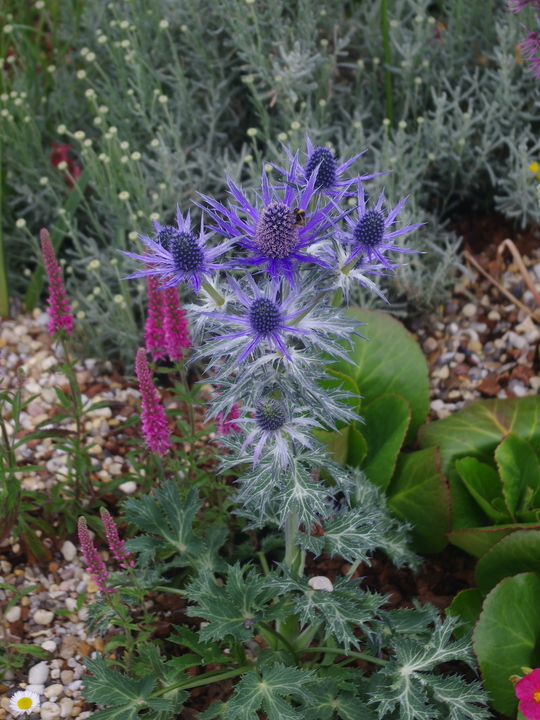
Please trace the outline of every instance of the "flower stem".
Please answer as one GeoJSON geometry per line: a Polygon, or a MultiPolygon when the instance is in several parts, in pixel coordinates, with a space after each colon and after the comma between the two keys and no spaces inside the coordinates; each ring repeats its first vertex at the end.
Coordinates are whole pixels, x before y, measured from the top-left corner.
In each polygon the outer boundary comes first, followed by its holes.
{"type": "Polygon", "coordinates": [[[216,682],[238,676],[250,670],[253,665],[247,665],[225,672],[217,671],[206,673],[194,680],[186,681],[178,683],[162,688],[151,695],[150,697],[158,697],[176,689],[185,689],[185,690],[206,685],[210,682],[216,682]]]}
{"type": "Polygon", "coordinates": [[[377,665],[384,665],[388,662],[365,653],[351,651],[341,648],[336,648],[321,646],[309,647],[302,651],[304,653],[328,653],[338,655],[344,655],[348,657],[362,659],[377,665]]]}
{"type": "Polygon", "coordinates": [[[207,282],[203,282],[202,287],[215,301],[217,305],[221,307],[225,302],[225,298],[220,294],[207,282]]]}
{"type": "Polygon", "coordinates": [[[392,128],[394,120],[392,86],[392,80],[390,70],[390,41],[389,32],[388,9],[388,0],[381,0],[381,24],[383,40],[383,49],[384,69],[386,104],[386,116],[390,122],[390,128],[392,128]]]}

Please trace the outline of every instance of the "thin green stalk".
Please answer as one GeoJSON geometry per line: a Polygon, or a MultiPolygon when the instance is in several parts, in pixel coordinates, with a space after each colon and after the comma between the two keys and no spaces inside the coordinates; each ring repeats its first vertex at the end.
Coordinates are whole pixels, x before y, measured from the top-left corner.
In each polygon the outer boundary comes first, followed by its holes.
{"type": "Polygon", "coordinates": [[[318,646],[316,647],[310,647],[303,650],[303,653],[327,653],[339,655],[344,655],[348,657],[360,659],[382,666],[388,662],[365,653],[355,652],[346,650],[342,648],[335,648],[323,646],[318,646]]]}
{"type": "MultiPolygon", "coordinates": [[[[9,297],[7,281],[7,275],[5,263],[4,250],[2,234],[2,226],[0,222],[0,317],[9,317],[9,297]]],[[[0,219],[2,216],[2,157],[1,153],[2,149],[2,145],[0,141],[0,219]]]]}
{"type": "Polygon", "coordinates": [[[197,680],[180,682],[163,688],[153,693],[150,697],[153,698],[161,696],[175,689],[182,689],[186,690],[206,685],[209,681],[213,682],[217,682],[235,677],[249,671],[252,667],[252,665],[247,665],[222,673],[219,671],[215,671],[203,674],[202,676],[198,676],[197,680]]]}
{"type": "Polygon", "coordinates": [[[273,635],[280,641],[289,652],[297,665],[299,665],[299,658],[297,653],[287,638],[283,634],[271,627],[268,623],[264,622],[265,623],[259,623],[259,627],[273,635]]]}
{"type": "Polygon", "coordinates": [[[388,11],[388,0],[381,0],[381,25],[383,40],[383,49],[384,69],[385,85],[386,107],[386,116],[390,121],[390,128],[392,128],[394,123],[393,101],[392,86],[392,81],[390,69],[390,45],[388,11]]]}

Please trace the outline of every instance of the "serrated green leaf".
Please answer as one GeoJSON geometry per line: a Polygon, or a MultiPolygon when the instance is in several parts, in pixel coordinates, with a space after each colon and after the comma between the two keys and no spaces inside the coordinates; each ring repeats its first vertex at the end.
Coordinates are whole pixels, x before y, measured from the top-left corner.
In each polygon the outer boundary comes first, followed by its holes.
{"type": "Polygon", "coordinates": [[[142,706],[152,691],[155,684],[155,679],[149,675],[136,680],[108,667],[102,656],[98,656],[94,659],[85,659],[85,665],[93,675],[85,676],[85,698],[90,701],[105,705],[123,705],[127,710],[134,706],[141,710],[141,700],[142,706]]]}
{"type": "Polygon", "coordinates": [[[301,720],[302,716],[283,698],[290,696],[298,700],[308,698],[306,685],[310,685],[317,680],[312,672],[276,664],[274,667],[261,669],[262,678],[254,672],[247,672],[236,686],[234,694],[227,704],[222,716],[227,720],[258,720],[257,712],[259,709],[266,713],[268,720],[301,720]]]}
{"type": "Polygon", "coordinates": [[[198,666],[202,664],[201,658],[195,655],[191,654],[187,654],[175,657],[174,657],[167,661],[166,666],[167,668],[172,669],[178,674],[182,673],[189,668],[198,666]]]}
{"type": "Polygon", "coordinates": [[[202,658],[205,663],[218,663],[224,659],[224,655],[220,649],[215,643],[202,641],[199,634],[190,630],[185,626],[174,625],[177,635],[174,634],[169,636],[168,640],[191,650],[202,658]]]}

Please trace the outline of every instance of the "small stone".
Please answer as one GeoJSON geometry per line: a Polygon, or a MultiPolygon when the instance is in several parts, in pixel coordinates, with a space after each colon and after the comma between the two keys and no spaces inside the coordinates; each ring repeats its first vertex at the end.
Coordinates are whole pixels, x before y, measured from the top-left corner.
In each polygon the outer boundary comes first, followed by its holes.
{"type": "Polygon", "coordinates": [[[67,635],[62,639],[62,643],[60,653],[60,657],[66,660],[74,657],[79,639],[75,636],[67,635]]]}
{"type": "Polygon", "coordinates": [[[61,548],[61,552],[65,560],[68,562],[74,561],[77,556],[77,550],[75,545],[71,541],[67,540],[63,543],[61,548]]]}
{"type": "Polygon", "coordinates": [[[528,344],[526,338],[519,335],[514,332],[510,331],[508,334],[508,340],[511,346],[515,347],[517,349],[521,349],[525,348],[528,344]]]}
{"type": "Polygon", "coordinates": [[[135,493],[137,489],[137,485],[135,481],[128,481],[119,485],[119,489],[125,494],[130,495],[135,493]]]}
{"type": "Polygon", "coordinates": [[[497,376],[488,376],[477,386],[477,390],[483,394],[489,397],[493,397],[497,396],[501,389],[501,387],[497,380],[497,376]]]}
{"type": "Polygon", "coordinates": [[[436,339],[432,337],[428,337],[424,342],[422,346],[423,352],[428,355],[438,349],[438,343],[436,339]]]}
{"type": "Polygon", "coordinates": [[[1,560],[0,561],[0,567],[2,571],[4,574],[8,574],[11,572],[12,568],[12,564],[7,561],[7,560],[3,559],[1,560]]]}
{"type": "Polygon", "coordinates": [[[49,676],[49,667],[46,661],[42,661],[31,668],[28,675],[29,684],[35,684],[40,685],[45,683],[49,676]]]}
{"type": "Polygon", "coordinates": [[[477,306],[472,303],[468,303],[462,307],[462,313],[466,318],[471,318],[475,316],[477,312],[477,306]]]}
{"type": "Polygon", "coordinates": [[[38,695],[43,695],[44,691],[44,684],[28,684],[25,689],[29,691],[35,692],[38,695]]]}
{"type": "Polygon", "coordinates": [[[79,654],[84,657],[89,657],[92,652],[94,651],[94,647],[84,640],[80,640],[78,644],[78,654],[79,654]]]}
{"type": "Polygon", "coordinates": [[[47,687],[46,687],[43,694],[47,699],[56,698],[63,694],[64,688],[63,684],[53,684],[47,687]]]}
{"type": "Polygon", "coordinates": [[[91,594],[93,594],[99,591],[99,586],[92,580],[91,579],[88,583],[87,588],[87,592],[91,594]]]}
{"type": "Polygon", "coordinates": [[[46,640],[41,646],[43,649],[51,653],[55,652],[57,648],[57,646],[55,642],[51,640],[46,640]]]}
{"type": "Polygon", "coordinates": [[[540,388],[540,376],[535,376],[530,378],[529,383],[531,387],[531,388],[536,389],[536,390],[540,388]]]}
{"type": "Polygon", "coordinates": [[[57,703],[53,702],[45,702],[41,707],[41,720],[58,720],[61,716],[61,708],[57,703]]]}
{"type": "Polygon", "coordinates": [[[44,625],[45,626],[51,624],[54,618],[54,612],[42,609],[39,609],[34,613],[33,618],[34,622],[40,625],[44,625]]]}
{"type": "Polygon", "coordinates": [[[64,718],[68,718],[72,716],[72,712],[74,707],[73,699],[65,697],[60,700],[59,706],[60,704],[60,717],[64,718]]]}
{"type": "Polygon", "coordinates": [[[493,310],[489,312],[488,316],[488,320],[496,322],[500,320],[501,318],[500,314],[495,310],[493,310]]]}
{"type": "Polygon", "coordinates": [[[435,399],[430,403],[430,407],[434,412],[438,412],[444,408],[445,404],[443,400],[439,399],[435,399]]]}
{"type": "Polygon", "coordinates": [[[474,353],[478,353],[482,351],[483,347],[480,341],[471,340],[468,345],[469,350],[474,353]]]}
{"type": "Polygon", "coordinates": [[[440,378],[438,379],[444,380],[448,379],[448,378],[450,374],[449,366],[448,365],[444,365],[439,368],[433,373],[433,377],[440,378]]]}
{"type": "Polygon", "coordinates": [[[17,622],[21,617],[21,607],[16,605],[8,610],[5,614],[5,618],[8,622],[12,623],[13,622],[17,622]]]}
{"type": "Polygon", "coordinates": [[[330,592],[334,591],[333,585],[329,578],[325,576],[316,576],[311,578],[308,582],[308,586],[315,590],[330,592]]]}
{"type": "Polygon", "coordinates": [[[62,670],[60,674],[60,678],[64,686],[68,686],[73,682],[74,674],[73,670],[62,670]]]}

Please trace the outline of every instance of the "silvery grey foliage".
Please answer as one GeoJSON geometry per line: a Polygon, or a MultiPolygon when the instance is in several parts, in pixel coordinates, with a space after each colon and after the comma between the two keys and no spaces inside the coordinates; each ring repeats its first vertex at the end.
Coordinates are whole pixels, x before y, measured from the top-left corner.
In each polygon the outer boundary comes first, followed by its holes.
{"type": "MultiPolygon", "coordinates": [[[[143,307],[144,282],[122,291],[119,280],[136,267],[118,254],[139,233],[151,232],[151,215],[160,216],[201,192],[224,199],[223,166],[235,181],[255,187],[261,160],[281,165],[286,160],[280,142],[299,144],[307,132],[318,145],[330,144],[342,158],[370,149],[356,164],[358,174],[393,170],[373,183],[374,194],[384,185],[390,203],[410,194],[409,210],[429,221],[419,233],[417,245],[429,253],[419,264],[413,256],[403,257],[394,277],[376,280],[397,309],[417,309],[441,302],[460,258],[457,240],[443,225],[457,205],[469,204],[476,213],[496,208],[521,223],[540,220],[535,194],[537,181],[528,167],[538,154],[536,119],[540,96],[538,82],[527,71],[516,48],[529,17],[508,13],[503,0],[439,3],[437,8],[428,0],[396,0],[390,5],[390,72],[393,91],[393,118],[387,118],[379,2],[327,0],[314,4],[301,0],[290,3],[236,0],[132,1],[124,3],[89,0],[78,22],[67,4],[61,4],[62,20],[55,37],[72,48],[42,84],[25,52],[24,38],[16,27],[10,37],[20,62],[3,64],[0,128],[7,193],[3,220],[13,288],[23,292],[28,279],[21,271],[35,268],[37,230],[43,226],[63,226],[66,237],[62,251],[73,273],[72,295],[78,300],[85,337],[103,354],[120,351],[126,361],[134,355],[143,307]],[[64,173],[51,165],[51,142],[71,145],[70,158],[86,172],[84,198],[72,209],[67,203],[74,196],[64,173]],[[89,276],[85,269],[91,260],[100,260],[99,273],[89,276]],[[27,220],[26,228],[14,226],[17,218],[27,220]],[[97,286],[109,288],[109,292],[93,293],[97,286]]],[[[353,299],[372,304],[370,292],[353,299]]],[[[269,178],[277,176],[268,164],[269,178]]]]}

